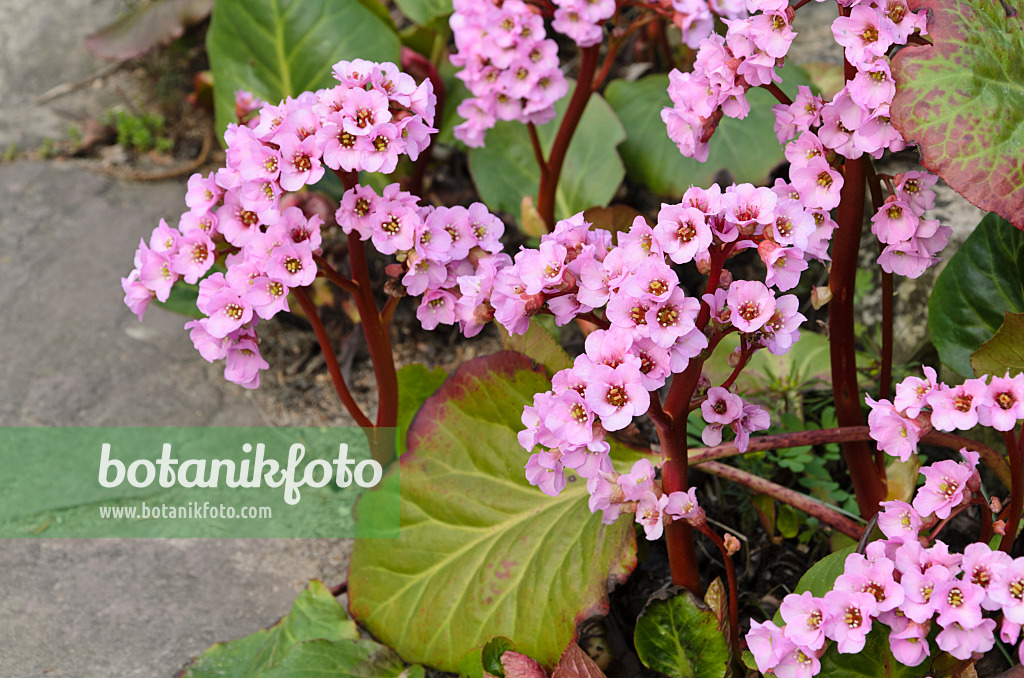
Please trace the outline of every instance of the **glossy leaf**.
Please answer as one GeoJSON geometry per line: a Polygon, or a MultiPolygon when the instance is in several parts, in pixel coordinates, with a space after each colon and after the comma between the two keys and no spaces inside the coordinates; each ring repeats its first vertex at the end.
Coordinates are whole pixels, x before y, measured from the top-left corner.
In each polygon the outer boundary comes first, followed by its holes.
{"type": "Polygon", "coordinates": [[[357,540],[352,556],[349,575],[350,608],[356,619],[381,641],[395,648],[405,659],[457,672],[463,657],[498,634],[513,640],[517,650],[551,666],[574,637],[577,621],[606,611],[608,583],[624,579],[636,564],[634,527],[626,519],[608,527],[588,510],[585,483],[575,476],[558,498],[548,497],[527,483],[522,469],[528,457],[516,441],[523,407],[532,402],[533,394],[550,388],[550,380],[524,356],[508,351],[464,363],[420,410],[409,429],[407,453],[400,458],[402,534],[395,540],[357,540]]]}
{"type": "MultiPolygon", "coordinates": [[[[623,126],[607,102],[599,94],[594,94],[588,104],[570,143],[555,197],[555,217],[562,219],[594,206],[605,206],[612,199],[626,172],[615,147],[627,137],[623,126]]],[[[469,153],[470,172],[482,199],[492,209],[518,214],[524,196],[537,196],[540,174],[527,127],[519,122],[503,121],[487,132],[484,147],[471,149],[469,153]]],[[[541,146],[547,157],[568,103],[569,97],[564,97],[555,105],[558,114],[554,120],[537,128],[541,146]]]]}
{"type": "MultiPolygon", "coordinates": [[[[663,196],[680,196],[690,185],[709,186],[721,170],[727,170],[737,182],[763,182],[774,167],[784,160],[782,148],[776,141],[773,129],[774,117],[770,109],[776,102],[772,95],[759,88],[752,88],[748,93],[752,112],[743,120],[724,118],[711,138],[709,157],[704,163],[682,156],[667,134],[666,127],[660,116],[662,108],[673,106],[667,91],[669,83],[668,75],[660,74],[645,77],[635,81],[616,80],[608,85],[605,95],[627,131],[627,138],[619,149],[630,177],[644,183],[654,192],[663,196]]],[[[792,96],[796,94],[797,84],[809,84],[806,75],[796,67],[788,66],[780,70],[784,81],[781,87],[792,96]]]]}
{"type": "Polygon", "coordinates": [[[822,597],[832,589],[835,581],[844,571],[846,557],[854,552],[856,547],[852,546],[848,548],[835,552],[816,562],[800,579],[795,592],[799,594],[808,591],[817,597],[822,597]]]}
{"type": "Polygon", "coordinates": [[[891,66],[898,87],[891,109],[892,123],[903,136],[917,144],[923,156],[922,164],[943,178],[954,189],[978,207],[1001,214],[1018,228],[1024,228],[1024,164],[1020,163],[1024,145],[1024,89],[1021,85],[1021,65],[1024,61],[1024,3],[1020,0],[920,0],[910,3],[912,9],[928,10],[928,36],[934,45],[908,45],[896,53],[891,66]]]}
{"type": "Polygon", "coordinates": [[[1024,234],[996,214],[988,214],[951,258],[935,283],[929,303],[928,323],[933,342],[943,363],[964,376],[972,375],[971,355],[996,334],[1007,312],[1024,312],[1024,234]]]}
{"type": "Polygon", "coordinates": [[[157,47],[170,43],[183,35],[186,29],[204,20],[209,16],[215,0],[153,0],[130,9],[113,23],[86,37],[85,44],[90,53],[99,58],[114,61],[123,61],[138,57],[157,47]]]}
{"type": "Polygon", "coordinates": [[[1004,321],[994,337],[982,345],[972,356],[971,360],[976,376],[988,375],[1002,376],[1008,372],[1012,375],[1024,372],[1024,314],[1018,313],[1008,313],[1005,317],[1004,321]]]}
{"type": "Polygon", "coordinates": [[[399,396],[396,439],[397,452],[400,456],[406,449],[406,433],[415,415],[423,404],[443,383],[447,376],[442,368],[429,369],[424,365],[414,362],[399,369],[397,374],[399,396]]]}
{"type": "Polygon", "coordinates": [[[728,672],[730,653],[726,637],[719,628],[719,621],[713,612],[700,606],[689,592],[684,591],[668,599],[653,599],[639,616],[635,629],[634,641],[637,654],[645,666],[673,678],[722,678],[728,672]]]}
{"type": "Polygon", "coordinates": [[[286,97],[336,84],[332,74],[333,65],[343,59],[361,58],[373,61],[398,61],[400,54],[400,45],[397,35],[377,14],[359,2],[337,2],[333,0],[217,0],[207,38],[207,49],[213,74],[217,128],[222,132],[228,123],[235,121],[234,100],[236,90],[243,89],[271,103],[276,103],[286,97]]]}
{"type": "Polygon", "coordinates": [[[484,670],[488,673],[499,678],[504,678],[505,674],[505,670],[501,663],[501,656],[507,651],[514,650],[514,644],[507,638],[500,636],[489,640],[484,646],[481,653],[481,662],[484,670]]]}
{"type": "Polygon", "coordinates": [[[332,594],[321,582],[314,580],[297,598],[290,613],[274,626],[237,640],[213,645],[184,674],[184,678],[250,678],[279,663],[297,645],[306,641],[321,639],[330,641],[359,640],[359,633],[354,622],[348,616],[332,594]]]}
{"type": "Polygon", "coordinates": [[[163,302],[154,299],[154,304],[171,312],[197,319],[205,317],[203,313],[195,306],[198,298],[198,284],[191,285],[179,280],[171,289],[167,300],[163,302]]]}
{"type": "Polygon", "coordinates": [[[452,4],[452,0],[395,0],[395,4],[399,7],[403,14],[417,24],[424,25],[436,18],[449,14],[453,11],[452,4]]]}

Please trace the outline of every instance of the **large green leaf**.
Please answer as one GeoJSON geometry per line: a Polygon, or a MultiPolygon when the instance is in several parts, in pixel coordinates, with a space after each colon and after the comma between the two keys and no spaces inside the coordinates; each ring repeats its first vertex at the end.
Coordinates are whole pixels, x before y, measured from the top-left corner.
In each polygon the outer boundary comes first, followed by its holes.
{"type": "Polygon", "coordinates": [[[971,355],[993,336],[1000,327],[1007,312],[1024,312],[1024,234],[995,214],[988,214],[950,259],[935,283],[929,303],[928,323],[933,342],[939,352],[942,362],[964,376],[972,375],[971,355]]]}
{"type": "MultiPolygon", "coordinates": [[[[562,219],[594,206],[604,206],[612,199],[626,172],[615,147],[627,137],[623,126],[607,102],[599,94],[593,94],[570,142],[555,198],[556,219],[562,219]]],[[[537,195],[540,174],[527,127],[519,122],[501,121],[487,133],[485,145],[469,151],[470,171],[481,198],[492,209],[519,214],[523,196],[537,195]]],[[[538,135],[546,158],[568,104],[568,96],[556,103],[557,116],[551,122],[538,127],[538,135]]],[[[570,80],[570,89],[576,85],[570,80]]]]}
{"type": "Polygon", "coordinates": [[[994,337],[985,343],[972,355],[971,360],[976,376],[989,375],[1002,376],[1008,372],[1012,375],[1024,372],[1024,314],[1018,313],[1008,313],[1005,317],[1004,321],[994,337]]]}
{"type": "Polygon", "coordinates": [[[274,626],[237,640],[213,645],[184,673],[184,678],[249,678],[277,664],[299,643],[319,639],[338,641],[359,639],[359,634],[355,624],[348,616],[328,589],[320,581],[312,580],[307,589],[298,596],[290,613],[274,626]]]}
{"type": "Polygon", "coordinates": [[[445,380],[447,375],[442,368],[435,368],[431,370],[419,363],[413,363],[400,368],[397,372],[399,396],[396,439],[397,454],[402,455],[406,449],[406,435],[410,424],[423,403],[438,389],[445,380]]]}
{"type": "Polygon", "coordinates": [[[223,131],[227,124],[234,121],[235,90],[244,89],[272,103],[276,103],[286,97],[333,85],[332,66],[340,60],[360,58],[376,61],[398,61],[400,45],[397,35],[378,15],[359,2],[339,2],[335,0],[217,0],[207,36],[207,49],[214,78],[215,107],[218,130],[223,131]]]}
{"type": "Polygon", "coordinates": [[[729,669],[730,652],[727,641],[719,627],[719,620],[711,610],[699,605],[690,592],[684,591],[668,600],[654,600],[650,602],[637,620],[634,636],[635,648],[640,659],[649,668],[673,678],[722,678],[729,669]]]}
{"type": "MultiPolygon", "coordinates": [[[[315,640],[297,645],[277,666],[258,674],[257,678],[398,678],[407,669],[400,658],[389,648],[369,640],[345,640],[339,641],[315,640]]],[[[423,667],[412,667],[402,678],[424,678],[423,667]]]]}
{"type": "MultiPolygon", "coordinates": [[[[705,163],[682,156],[674,142],[667,136],[666,127],[660,116],[662,109],[673,105],[667,91],[670,79],[664,74],[648,76],[636,81],[616,80],[608,85],[605,96],[627,130],[627,139],[619,148],[630,177],[642,182],[660,196],[680,196],[690,185],[709,186],[720,169],[728,170],[737,182],[763,183],[773,168],[785,159],[781,147],[776,141],[773,129],[774,117],[770,109],[776,103],[772,95],[759,88],[752,88],[747,95],[751,103],[751,113],[743,120],[724,118],[711,139],[709,157],[705,163]]],[[[806,74],[798,68],[789,66],[781,69],[785,89],[792,97],[800,84],[809,84],[806,74]]]]}
{"type": "MultiPolygon", "coordinates": [[[[916,678],[924,676],[949,674],[932,673],[930,660],[926,659],[917,667],[909,667],[896,660],[891,651],[888,639],[889,633],[888,627],[876,621],[871,632],[867,635],[864,649],[855,654],[840,654],[836,648],[835,643],[828,643],[829,647],[821,659],[821,670],[818,674],[830,678],[916,678]]],[[[945,653],[936,653],[937,658],[945,653]]]]}
{"type": "Polygon", "coordinates": [[[922,163],[978,207],[1001,214],[1018,228],[1024,228],[1024,114],[1024,32],[1021,21],[1024,3],[1020,0],[911,0],[912,10],[928,10],[928,33],[933,45],[908,45],[897,53],[891,66],[898,87],[891,109],[892,123],[903,136],[917,144],[923,156],[922,163]]]}
{"type": "MultiPolygon", "coordinates": [[[[550,498],[528,484],[522,471],[527,458],[517,440],[522,410],[537,392],[549,389],[549,379],[524,356],[508,351],[464,363],[422,407],[409,430],[407,453],[401,457],[401,535],[395,540],[356,540],[349,572],[350,610],[376,638],[395,648],[404,659],[457,672],[462,658],[498,634],[510,638],[519,651],[552,666],[573,637],[578,620],[607,610],[607,585],[627,576],[636,563],[634,530],[626,519],[607,527],[588,510],[585,483],[575,476],[558,498],[550,498]]],[[[360,501],[360,516],[372,502],[373,490],[360,501]]]]}
{"type": "Polygon", "coordinates": [[[449,14],[453,11],[452,4],[452,0],[395,0],[395,4],[399,7],[403,14],[417,24],[424,25],[436,18],[449,14]]]}

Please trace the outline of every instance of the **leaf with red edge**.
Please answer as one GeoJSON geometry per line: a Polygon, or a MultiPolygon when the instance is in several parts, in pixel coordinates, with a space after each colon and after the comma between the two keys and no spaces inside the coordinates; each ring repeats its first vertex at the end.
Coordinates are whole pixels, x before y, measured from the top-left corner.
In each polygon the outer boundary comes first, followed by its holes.
{"type": "Polygon", "coordinates": [[[910,0],[911,10],[929,10],[928,31],[934,45],[910,45],[897,52],[891,66],[898,87],[891,109],[892,123],[905,138],[917,144],[923,156],[922,164],[945,180],[955,190],[979,207],[1000,214],[1016,226],[1024,230],[1024,83],[1022,67],[1024,60],[1024,2],[1017,0],[910,0]]]}
{"type": "Polygon", "coordinates": [[[971,357],[971,363],[977,376],[988,375],[1001,377],[1005,374],[1015,375],[1024,372],[1024,313],[1007,313],[1002,324],[994,337],[982,345],[971,357]]]}
{"type": "MultiPolygon", "coordinates": [[[[456,672],[463,657],[499,634],[514,642],[517,650],[550,667],[574,638],[578,621],[608,612],[608,584],[623,580],[637,564],[634,527],[625,517],[610,527],[588,509],[585,482],[570,472],[572,480],[558,498],[549,497],[527,483],[523,469],[527,456],[517,441],[523,407],[532,403],[534,394],[550,389],[549,378],[524,355],[508,351],[465,362],[420,409],[408,430],[408,450],[400,459],[401,493],[401,535],[396,539],[356,540],[348,579],[351,614],[377,638],[395,649],[405,659],[456,672]]],[[[371,510],[376,490],[363,494],[359,515],[371,510]]],[[[621,446],[612,443],[613,455],[622,455],[621,446]]]]}

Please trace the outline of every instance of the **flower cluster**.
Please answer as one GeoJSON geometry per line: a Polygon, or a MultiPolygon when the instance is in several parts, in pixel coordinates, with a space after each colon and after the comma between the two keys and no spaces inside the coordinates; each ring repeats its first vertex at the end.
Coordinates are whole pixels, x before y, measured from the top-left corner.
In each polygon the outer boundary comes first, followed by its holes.
{"type": "Polygon", "coordinates": [[[750,112],[750,104],[745,94],[751,86],[768,85],[780,80],[775,70],[785,57],[796,34],[792,29],[793,12],[784,0],[761,0],[756,7],[759,13],[746,18],[726,19],[727,31],[725,37],[712,33],[700,42],[693,71],[686,74],[674,69],[670,74],[669,94],[674,107],[663,109],[661,116],[667,127],[669,136],[677,145],[682,155],[706,161],[709,153],[708,142],[723,116],[742,119],[750,112]]]}
{"type": "Polygon", "coordinates": [[[977,470],[978,453],[961,450],[964,462],[942,461],[921,470],[927,481],[919,490],[912,505],[899,501],[882,502],[877,524],[887,538],[869,544],[864,552],[847,555],[843,574],[836,579],[833,590],[819,598],[808,592],[786,596],[779,611],[786,625],[781,628],[772,622],[753,623],[746,639],[760,671],[782,676],[814,676],[820,669],[820,660],[828,640],[835,641],[839,653],[860,653],[875,622],[888,627],[890,649],[897,660],[908,666],[917,666],[931,654],[929,637],[933,624],[940,628],[934,640],[939,649],[961,660],[969,660],[974,652],[985,652],[993,648],[997,624],[1002,641],[1016,644],[1024,618],[1024,558],[1013,559],[981,542],[969,545],[962,553],[951,553],[947,544],[924,535],[922,531],[951,516],[951,512],[972,502],[981,485],[977,470]],[[998,611],[1004,614],[1001,625],[984,613],[998,611]]]}
{"type": "Polygon", "coordinates": [[[497,272],[512,262],[502,251],[500,240],[505,225],[481,203],[473,203],[469,208],[420,206],[416,197],[392,183],[379,196],[372,187],[357,185],[345,193],[336,214],[337,222],[346,234],[356,232],[361,240],[371,240],[378,252],[395,255],[401,263],[401,283],[409,294],[423,296],[416,315],[425,329],[432,330],[439,324],[453,324],[458,321],[465,336],[472,337],[493,317],[493,309],[487,301],[497,272]]]}
{"type": "MultiPolygon", "coordinates": [[[[482,146],[485,134],[498,120],[515,120],[525,123],[544,124],[555,116],[554,103],[568,92],[568,84],[560,69],[556,42],[547,38],[542,17],[522,0],[504,0],[498,3],[475,0],[453,0],[454,12],[450,19],[457,50],[450,58],[452,64],[461,69],[457,74],[473,95],[462,102],[456,110],[466,121],[454,128],[454,135],[470,147],[482,146]]],[[[603,3],[582,3],[590,7],[599,7],[603,3]]]]}
{"type": "Polygon", "coordinates": [[[872,231],[885,246],[877,261],[884,271],[914,278],[919,277],[927,268],[941,260],[937,255],[946,245],[952,230],[949,226],[940,225],[937,220],[923,218],[924,212],[934,207],[935,193],[930,189],[937,181],[937,176],[921,171],[912,171],[894,176],[893,192],[872,218],[872,231]]]}
{"type": "MultiPolygon", "coordinates": [[[[543,237],[538,250],[520,250],[512,265],[497,272],[490,300],[495,319],[514,335],[526,332],[532,314],[550,312],[560,325],[582,315],[602,327],[587,336],[584,353],[577,357],[572,367],[554,374],[551,391],[536,395],[532,406],[525,408],[520,442],[532,455],[526,469],[529,480],[551,495],[564,488],[566,468],[587,479],[592,495],[608,494],[608,474],[613,474],[606,433],[622,429],[650,407],[651,395],[709,346],[709,337],[739,332],[744,361],[759,347],[783,355],[797,338],[803,318],[795,295],[776,295],[772,288],[790,289],[806,266],[803,249],[816,233],[815,219],[790,198],[780,198],[773,190],[744,184],[723,190],[690,187],[679,205],[663,205],[654,228],[638,216],[628,232],[620,232],[615,247],[610,232],[591,228],[581,214],[559,222],[552,233],[543,237]],[[713,256],[720,264],[735,250],[756,246],[769,262],[766,281],[733,280],[726,270],[702,302],[686,295],[671,264],[694,262],[706,272],[713,256]],[[697,326],[698,315],[704,312],[706,328],[697,326]]],[[[769,427],[767,412],[720,387],[713,387],[702,409],[707,425],[702,436],[707,444],[720,444],[725,427],[733,430],[738,448],[746,449],[750,433],[769,427]]]]}
{"type": "Polygon", "coordinates": [[[258,350],[255,328],[259,318],[266,319],[287,308],[289,290],[310,285],[316,276],[323,218],[307,215],[284,199],[285,194],[319,182],[327,167],[339,171],[392,171],[402,153],[414,159],[428,145],[434,117],[435,99],[429,79],[420,85],[393,64],[358,60],[340,62],[333,67],[338,86],[292,97],[276,105],[262,104],[257,115],[248,117],[261,102],[246,94],[236,98],[236,109],[249,120],[243,125],[229,125],[226,134],[226,166],[207,176],[196,174],[189,179],[185,202],[189,209],[172,229],[162,220],[147,242],[141,242],[135,257],[135,269],[122,281],[126,304],[141,318],[152,299],[166,301],[175,282],[200,283],[197,307],[206,317],[187,324],[196,348],[207,361],[226,359],[225,378],[251,389],[259,385],[259,370],[267,367],[258,350]],[[218,258],[224,256],[225,271],[208,274],[218,258]]]}
{"type": "Polygon", "coordinates": [[[886,453],[905,461],[916,451],[918,442],[931,429],[942,431],[968,430],[979,424],[1001,431],[1011,431],[1024,416],[1024,375],[997,377],[984,376],[967,380],[955,387],[938,382],[934,369],[924,366],[925,379],[910,377],[897,385],[895,399],[875,401],[868,396],[866,400],[871,409],[868,418],[870,435],[886,453]]]}
{"type": "Polygon", "coordinates": [[[588,47],[599,44],[603,37],[602,24],[614,15],[616,10],[616,0],[553,0],[556,7],[552,27],[557,31],[571,38],[580,47],[588,47]]]}

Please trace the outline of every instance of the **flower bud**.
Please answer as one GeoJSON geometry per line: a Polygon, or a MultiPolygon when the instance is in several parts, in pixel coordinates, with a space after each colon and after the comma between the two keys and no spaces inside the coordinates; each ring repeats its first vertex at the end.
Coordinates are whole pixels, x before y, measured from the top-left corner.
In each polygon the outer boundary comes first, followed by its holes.
{"type": "Polygon", "coordinates": [[[1005,535],[1006,522],[1002,520],[997,520],[993,522],[992,527],[994,533],[1000,535],[1005,535]]]}
{"type": "Polygon", "coordinates": [[[811,299],[812,307],[817,311],[830,302],[833,296],[832,292],[829,286],[821,286],[812,288],[811,299]]]}
{"type": "Polygon", "coordinates": [[[728,289],[732,285],[733,281],[733,276],[731,272],[727,269],[723,269],[720,276],[719,281],[719,288],[724,289],[728,289]]]}
{"type": "Polygon", "coordinates": [[[726,554],[732,556],[740,550],[741,544],[738,538],[729,533],[726,533],[723,538],[726,554]]]}
{"type": "Polygon", "coordinates": [[[1002,504],[998,497],[993,496],[990,500],[989,506],[991,511],[995,514],[999,514],[1002,510],[1002,504]]]}

